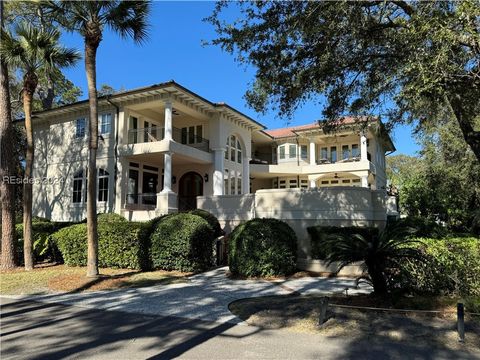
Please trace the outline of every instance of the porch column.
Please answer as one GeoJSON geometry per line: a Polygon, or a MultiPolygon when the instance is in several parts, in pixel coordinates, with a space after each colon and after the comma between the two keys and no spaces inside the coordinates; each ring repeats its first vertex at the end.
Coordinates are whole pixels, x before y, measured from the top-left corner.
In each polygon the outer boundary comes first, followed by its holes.
{"type": "Polygon", "coordinates": [[[316,165],[316,163],[315,144],[313,140],[314,139],[310,139],[310,157],[309,155],[310,161],[310,165],[316,165]]]}
{"type": "Polygon", "coordinates": [[[172,192],[171,188],[172,178],[172,154],[168,152],[167,151],[164,155],[164,178],[163,189],[160,193],[167,193],[172,192]]]}
{"type": "Polygon", "coordinates": [[[214,150],[214,163],[213,186],[213,195],[224,195],[224,158],[225,148],[218,148],[214,150]]]}
{"type": "Polygon", "coordinates": [[[365,175],[361,176],[361,186],[365,188],[366,188],[370,187],[368,185],[368,175],[365,175]]]}
{"type": "Polygon", "coordinates": [[[366,161],[368,160],[367,153],[367,139],[364,133],[362,133],[360,139],[361,162],[362,161],[366,161]]]}
{"type": "Polygon", "coordinates": [[[164,104],[165,106],[165,117],[164,122],[165,132],[164,139],[168,140],[172,140],[172,101],[170,100],[166,100],[164,104]]]}
{"type": "Polygon", "coordinates": [[[249,194],[250,192],[250,170],[249,166],[250,158],[246,157],[243,157],[242,162],[243,167],[242,176],[242,194],[249,194]]]}

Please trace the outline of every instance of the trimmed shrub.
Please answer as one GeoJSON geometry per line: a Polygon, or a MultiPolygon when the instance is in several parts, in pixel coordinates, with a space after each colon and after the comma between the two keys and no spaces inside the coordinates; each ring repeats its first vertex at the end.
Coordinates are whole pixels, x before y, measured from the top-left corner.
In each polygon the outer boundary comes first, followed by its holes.
{"type": "Polygon", "coordinates": [[[418,246],[425,256],[427,261],[423,263],[405,261],[401,265],[400,279],[398,281],[405,290],[421,293],[438,294],[455,294],[465,296],[480,296],[480,239],[473,237],[450,237],[442,239],[418,238],[422,242],[418,246]]]}
{"type": "Polygon", "coordinates": [[[326,254],[328,250],[325,246],[325,241],[327,236],[333,235],[337,235],[346,237],[350,237],[355,234],[358,234],[362,236],[366,239],[370,239],[374,237],[378,237],[379,233],[378,228],[370,227],[346,227],[324,226],[315,226],[311,227],[308,227],[307,230],[311,238],[311,255],[313,259],[318,259],[323,260],[326,258],[326,254]]]}
{"type": "Polygon", "coordinates": [[[127,222],[128,220],[126,218],[118,214],[114,213],[102,213],[97,215],[97,222],[100,223],[108,223],[127,222]]]}
{"type": "MultiPolygon", "coordinates": [[[[149,269],[148,248],[148,244],[145,236],[145,224],[125,221],[99,221],[98,226],[98,245],[99,267],[105,267],[118,268],[145,269],[149,269]]],[[[85,266],[87,262],[87,225],[83,223],[61,229],[52,236],[59,249],[63,256],[65,263],[70,266],[85,266]]]]}
{"type": "Polygon", "coordinates": [[[279,220],[266,218],[262,219],[253,219],[236,227],[229,237],[229,266],[232,274],[250,277],[263,277],[292,274],[296,268],[297,239],[295,233],[288,224],[279,220]]]}
{"type": "Polygon", "coordinates": [[[206,220],[199,216],[187,213],[179,213],[162,218],[157,224],[150,238],[151,248],[151,260],[153,269],[174,270],[190,272],[203,271],[213,267],[214,234],[213,230],[206,220]]]}
{"type": "Polygon", "coordinates": [[[205,210],[200,209],[196,209],[189,212],[191,213],[191,214],[199,216],[203,218],[207,221],[214,231],[214,234],[215,238],[216,238],[225,234],[224,232],[221,228],[220,224],[218,220],[214,215],[209,212],[205,210]]]}
{"type": "MultiPolygon", "coordinates": [[[[51,260],[57,262],[62,262],[62,257],[55,243],[51,239],[51,235],[60,229],[70,225],[73,223],[65,222],[51,222],[46,219],[34,217],[32,221],[33,251],[35,261],[51,260]]],[[[15,224],[16,235],[18,240],[18,257],[20,261],[23,261],[23,224],[15,224]]]]}

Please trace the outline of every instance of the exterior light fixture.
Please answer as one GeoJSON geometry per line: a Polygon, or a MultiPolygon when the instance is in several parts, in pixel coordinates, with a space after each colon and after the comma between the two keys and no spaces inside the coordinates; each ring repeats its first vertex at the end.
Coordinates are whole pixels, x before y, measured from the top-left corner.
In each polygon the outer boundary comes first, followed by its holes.
{"type": "Polygon", "coordinates": [[[209,177],[208,173],[205,173],[204,178],[205,182],[208,182],[209,181],[209,177]]]}

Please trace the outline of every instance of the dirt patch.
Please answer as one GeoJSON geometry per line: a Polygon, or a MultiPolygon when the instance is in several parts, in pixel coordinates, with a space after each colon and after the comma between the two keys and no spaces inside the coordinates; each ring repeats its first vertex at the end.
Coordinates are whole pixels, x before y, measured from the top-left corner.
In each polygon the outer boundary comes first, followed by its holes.
{"type": "MultiPolygon", "coordinates": [[[[440,348],[444,347],[453,350],[466,349],[480,357],[480,317],[466,316],[466,344],[458,343],[455,314],[447,311],[439,316],[428,314],[358,310],[337,307],[332,304],[328,309],[326,322],[319,326],[318,321],[320,310],[320,296],[294,296],[290,295],[245,299],[233,302],[229,306],[230,311],[251,325],[269,329],[284,329],[289,331],[315,333],[327,337],[366,338],[372,341],[378,341],[385,340],[397,342],[407,341],[412,342],[421,341],[440,348]]],[[[331,298],[331,303],[347,305],[372,306],[385,305],[386,300],[382,303],[375,302],[375,298],[367,296],[351,296],[347,298],[331,298]]]]}

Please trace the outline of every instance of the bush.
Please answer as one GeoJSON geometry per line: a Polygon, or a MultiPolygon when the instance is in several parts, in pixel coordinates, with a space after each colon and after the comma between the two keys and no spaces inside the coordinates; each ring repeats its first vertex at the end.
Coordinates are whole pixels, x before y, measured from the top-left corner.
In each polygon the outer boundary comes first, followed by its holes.
{"type": "Polygon", "coordinates": [[[191,214],[199,216],[203,218],[207,221],[214,231],[214,234],[215,238],[216,238],[225,234],[223,230],[222,230],[219,222],[217,218],[206,210],[198,209],[190,211],[191,214]]]}
{"type": "Polygon", "coordinates": [[[311,238],[311,255],[313,259],[318,259],[322,260],[326,259],[328,249],[326,249],[325,243],[328,236],[337,235],[346,237],[350,237],[355,234],[360,235],[366,239],[370,239],[374,237],[378,237],[379,233],[378,228],[370,227],[346,227],[324,226],[314,226],[312,227],[308,227],[307,230],[311,238]]]}
{"type": "Polygon", "coordinates": [[[102,213],[97,215],[97,222],[100,223],[110,223],[127,222],[127,219],[124,217],[118,214],[114,213],[102,213]]]}
{"type": "Polygon", "coordinates": [[[423,217],[410,216],[405,218],[396,220],[397,225],[405,227],[409,227],[415,229],[415,236],[420,237],[424,237],[441,238],[448,235],[449,233],[448,229],[440,225],[434,221],[428,219],[423,217]]]}
{"type": "Polygon", "coordinates": [[[253,219],[236,227],[229,238],[229,263],[231,274],[251,277],[262,276],[262,277],[292,274],[296,268],[297,239],[293,230],[284,222],[274,219],[253,219]]]}
{"type": "Polygon", "coordinates": [[[422,238],[418,239],[423,243],[418,245],[418,247],[428,259],[425,263],[404,262],[401,269],[399,283],[407,290],[420,293],[439,294],[456,294],[464,296],[480,296],[480,239],[472,237],[450,237],[442,239],[422,238]]]}
{"type": "MultiPolygon", "coordinates": [[[[98,258],[100,267],[140,269],[144,270],[149,268],[148,249],[148,244],[145,235],[146,228],[145,224],[125,221],[110,221],[115,217],[108,217],[108,218],[98,222],[98,258]]],[[[64,228],[55,233],[52,237],[60,250],[66,264],[70,266],[86,266],[87,260],[87,225],[83,223],[64,228]]]]}
{"type": "MultiPolygon", "coordinates": [[[[57,262],[62,262],[62,257],[55,243],[51,239],[51,235],[60,229],[70,225],[73,223],[65,222],[51,222],[46,219],[33,217],[32,222],[33,252],[35,261],[51,260],[57,262]]],[[[18,256],[20,261],[23,261],[23,224],[15,224],[16,235],[18,240],[18,256]]]]}
{"type": "Polygon", "coordinates": [[[151,258],[153,269],[174,270],[190,272],[203,271],[208,269],[213,266],[214,232],[206,220],[199,216],[187,213],[179,213],[162,218],[157,224],[155,229],[150,238],[151,246],[151,258]]]}

